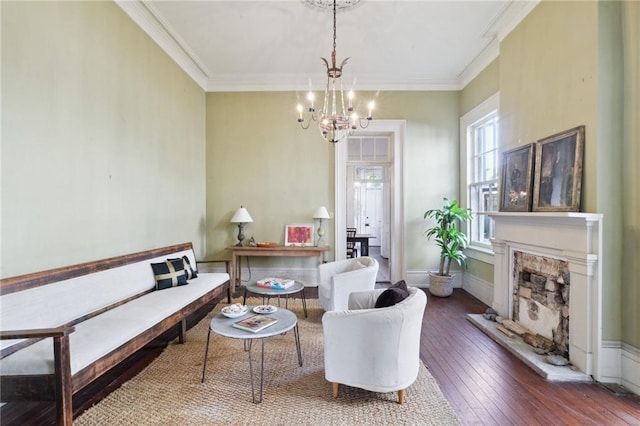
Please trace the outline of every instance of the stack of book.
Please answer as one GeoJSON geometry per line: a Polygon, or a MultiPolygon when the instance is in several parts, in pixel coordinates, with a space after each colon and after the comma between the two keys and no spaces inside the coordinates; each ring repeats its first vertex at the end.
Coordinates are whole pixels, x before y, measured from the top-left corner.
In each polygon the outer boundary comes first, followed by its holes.
{"type": "Polygon", "coordinates": [[[257,281],[257,287],[266,288],[274,290],[285,290],[293,286],[295,281],[291,279],[275,278],[265,278],[257,281]]]}

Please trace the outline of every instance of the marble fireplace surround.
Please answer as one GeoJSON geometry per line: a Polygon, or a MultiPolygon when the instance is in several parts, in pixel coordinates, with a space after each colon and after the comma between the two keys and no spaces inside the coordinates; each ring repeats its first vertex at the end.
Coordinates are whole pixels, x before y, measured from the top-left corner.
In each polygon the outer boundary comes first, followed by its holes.
{"type": "Polygon", "coordinates": [[[570,362],[582,372],[600,380],[599,355],[602,341],[601,330],[602,313],[601,274],[602,230],[602,215],[586,213],[515,213],[502,212],[489,214],[495,221],[495,237],[492,241],[494,253],[494,290],[492,307],[503,317],[512,318],[514,252],[518,251],[568,261],[571,278],[569,308],[569,352],[570,362]]]}

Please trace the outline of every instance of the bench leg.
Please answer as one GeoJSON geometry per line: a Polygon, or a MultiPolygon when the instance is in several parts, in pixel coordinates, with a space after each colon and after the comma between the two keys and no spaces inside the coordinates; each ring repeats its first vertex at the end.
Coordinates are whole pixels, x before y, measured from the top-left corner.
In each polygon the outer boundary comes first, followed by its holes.
{"type": "Polygon", "coordinates": [[[67,334],[62,336],[53,338],[54,350],[55,378],[56,404],[56,421],[58,425],[71,426],[73,420],[72,391],[72,387],[70,363],[70,353],[69,338],[67,334]]]}
{"type": "Polygon", "coordinates": [[[179,343],[181,344],[185,343],[186,339],[186,319],[183,318],[178,325],[179,325],[179,343]]]}

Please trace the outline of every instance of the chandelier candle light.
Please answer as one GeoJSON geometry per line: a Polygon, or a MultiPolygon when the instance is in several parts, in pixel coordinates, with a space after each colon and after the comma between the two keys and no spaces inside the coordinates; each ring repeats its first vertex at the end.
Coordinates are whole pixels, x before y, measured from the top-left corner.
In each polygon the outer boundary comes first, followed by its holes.
{"type": "Polygon", "coordinates": [[[326,58],[321,58],[327,69],[327,77],[322,110],[318,116],[314,107],[315,95],[310,91],[307,96],[308,106],[307,110],[309,115],[307,119],[303,117],[304,108],[302,104],[297,105],[298,121],[303,129],[308,129],[311,121],[316,121],[324,139],[334,144],[352,134],[357,127],[366,128],[372,118],[372,114],[375,104],[372,100],[368,104],[368,114],[365,119],[360,118],[353,106],[355,96],[352,90],[347,93],[348,102],[345,107],[345,99],[342,84],[342,69],[349,58],[344,59],[338,68],[336,64],[336,0],[333,0],[333,50],[331,56],[331,66],[326,58]]]}

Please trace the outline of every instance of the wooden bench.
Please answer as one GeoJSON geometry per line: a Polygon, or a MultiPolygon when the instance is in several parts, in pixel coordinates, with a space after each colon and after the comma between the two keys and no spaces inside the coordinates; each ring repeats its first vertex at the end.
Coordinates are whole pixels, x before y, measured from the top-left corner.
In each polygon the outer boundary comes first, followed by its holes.
{"type": "Polygon", "coordinates": [[[229,279],[229,262],[224,260],[226,273],[207,273],[198,271],[198,276],[189,280],[187,285],[157,290],[151,263],[163,262],[169,258],[187,257],[193,267],[197,263],[191,242],[0,280],[1,325],[0,338],[0,393],[2,402],[33,400],[52,400],[55,396],[57,424],[71,426],[73,417],[72,398],[76,393],[160,335],[174,327],[178,328],[180,344],[185,341],[187,317],[226,292],[230,302],[229,279]]]}

